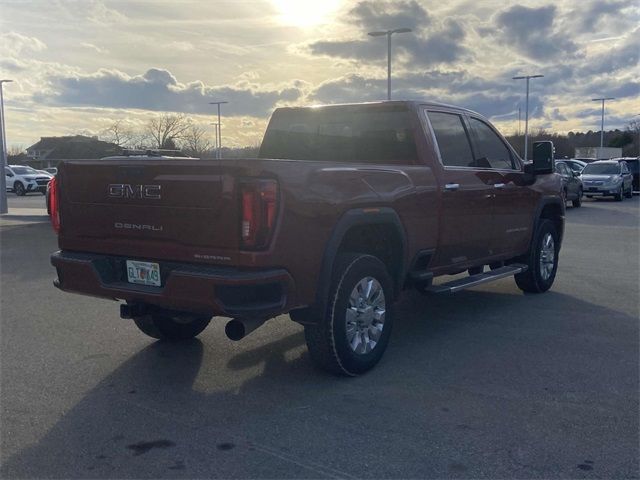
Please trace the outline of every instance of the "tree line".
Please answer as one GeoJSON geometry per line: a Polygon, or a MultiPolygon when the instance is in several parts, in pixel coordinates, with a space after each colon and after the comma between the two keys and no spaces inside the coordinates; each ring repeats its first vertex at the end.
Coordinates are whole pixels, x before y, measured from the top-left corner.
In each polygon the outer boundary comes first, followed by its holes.
{"type": "MultiPolygon", "coordinates": [[[[569,132],[565,135],[551,132],[540,128],[529,135],[528,158],[532,156],[532,144],[536,141],[551,140],[554,144],[556,158],[574,158],[575,149],[579,147],[595,147],[600,146],[600,131],[574,132],[569,132]]],[[[635,157],[640,156],[640,121],[635,120],[630,122],[623,130],[617,129],[604,132],[603,146],[621,148],[623,157],[635,157]]],[[[522,157],[524,153],[524,135],[512,134],[505,137],[522,157]]]]}

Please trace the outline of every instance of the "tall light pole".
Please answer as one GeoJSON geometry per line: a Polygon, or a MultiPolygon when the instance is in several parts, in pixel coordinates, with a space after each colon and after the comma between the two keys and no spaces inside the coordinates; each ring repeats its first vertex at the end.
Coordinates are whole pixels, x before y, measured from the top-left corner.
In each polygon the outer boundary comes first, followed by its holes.
{"type": "Polygon", "coordinates": [[[218,136],[218,128],[220,124],[217,122],[212,122],[214,123],[209,124],[214,126],[215,140],[215,144],[214,144],[216,151],[216,157],[217,155],[218,145],[219,141],[218,136]]]}
{"type": "Polygon", "coordinates": [[[0,214],[5,214],[8,212],[8,208],[6,192],[6,180],[4,172],[4,168],[7,164],[7,154],[6,139],[5,120],[4,113],[3,92],[2,88],[4,83],[9,83],[14,81],[6,78],[5,79],[0,80],[0,120],[1,124],[0,129],[0,134],[1,138],[0,147],[2,151],[0,156],[1,160],[3,173],[0,176],[0,214]]]}
{"type": "Polygon", "coordinates": [[[528,124],[529,102],[529,87],[530,79],[535,78],[541,78],[545,76],[538,74],[537,75],[519,76],[512,77],[513,81],[514,80],[526,79],[526,95],[525,118],[525,137],[524,156],[524,160],[527,161],[528,151],[528,124]]]}
{"type": "Polygon", "coordinates": [[[391,45],[391,36],[395,33],[408,33],[412,31],[410,28],[401,28],[397,29],[383,31],[379,31],[369,32],[368,35],[374,37],[383,36],[387,35],[388,57],[387,67],[388,72],[387,79],[387,100],[391,100],[391,58],[392,54],[391,45]]]}
{"type": "MultiPolygon", "coordinates": [[[[638,155],[640,158],[640,123],[636,124],[636,126],[638,132],[638,147],[639,151],[638,155]]],[[[634,117],[636,117],[640,116],[640,112],[639,114],[635,114],[634,117]]]]}
{"type": "Polygon", "coordinates": [[[612,97],[606,97],[604,98],[596,98],[591,100],[593,101],[597,101],[601,102],[601,127],[600,146],[601,150],[603,148],[604,130],[604,115],[605,101],[609,100],[613,100],[616,98],[612,97]]]}
{"type": "Polygon", "coordinates": [[[217,158],[220,159],[221,157],[221,150],[222,146],[221,135],[221,117],[220,108],[221,104],[225,104],[230,103],[227,101],[219,101],[215,102],[208,102],[212,105],[217,105],[217,115],[218,119],[217,126],[217,136],[218,140],[217,151],[217,158]]]}

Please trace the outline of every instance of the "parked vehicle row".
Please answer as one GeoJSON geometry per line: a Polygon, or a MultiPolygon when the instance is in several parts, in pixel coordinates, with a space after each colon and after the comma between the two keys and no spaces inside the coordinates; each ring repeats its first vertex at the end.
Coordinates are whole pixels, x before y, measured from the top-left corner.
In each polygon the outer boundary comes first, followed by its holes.
{"type": "Polygon", "coordinates": [[[619,158],[615,159],[604,160],[588,163],[573,159],[565,159],[556,161],[556,171],[562,178],[565,201],[571,201],[574,207],[580,207],[583,194],[588,198],[610,196],[618,201],[632,197],[634,191],[638,191],[637,176],[640,162],[635,158],[619,158]]]}

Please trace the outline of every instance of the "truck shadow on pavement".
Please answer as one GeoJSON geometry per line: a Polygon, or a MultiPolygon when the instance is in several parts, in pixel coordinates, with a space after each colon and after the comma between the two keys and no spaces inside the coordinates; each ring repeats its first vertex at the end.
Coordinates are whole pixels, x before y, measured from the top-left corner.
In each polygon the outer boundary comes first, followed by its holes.
{"type": "MultiPolygon", "coordinates": [[[[304,346],[304,335],[295,324],[290,333],[274,341],[253,342],[249,348],[211,335],[180,344],[150,343],[101,380],[38,441],[9,458],[0,469],[1,478],[30,478],[325,477],[363,476],[347,449],[367,451],[375,438],[385,438],[386,454],[367,457],[369,471],[374,477],[494,476],[576,475],[573,446],[554,448],[565,437],[591,433],[587,425],[566,430],[575,417],[565,410],[562,419],[565,430],[554,430],[557,403],[610,400],[612,390],[630,396],[637,388],[637,367],[619,358],[620,374],[610,373],[605,380],[585,362],[585,358],[612,355],[607,346],[611,333],[603,322],[617,322],[628,337],[627,348],[635,348],[637,318],[563,294],[521,295],[508,285],[506,292],[468,291],[453,297],[428,297],[410,293],[398,304],[391,344],[379,367],[357,379],[335,378],[313,369],[304,346]],[[474,471],[474,455],[490,444],[490,464],[474,471]],[[533,421],[548,424],[539,432],[523,427],[533,421]],[[531,445],[530,450],[513,456],[512,445],[531,445]],[[532,404],[550,417],[528,414],[532,404]],[[438,435],[436,447],[425,435],[427,431],[438,435]],[[491,464],[501,465],[501,470],[492,473],[491,464]],[[370,423],[371,416],[380,415],[380,422],[370,423]]],[[[627,440],[611,437],[612,450],[627,440]]]]}

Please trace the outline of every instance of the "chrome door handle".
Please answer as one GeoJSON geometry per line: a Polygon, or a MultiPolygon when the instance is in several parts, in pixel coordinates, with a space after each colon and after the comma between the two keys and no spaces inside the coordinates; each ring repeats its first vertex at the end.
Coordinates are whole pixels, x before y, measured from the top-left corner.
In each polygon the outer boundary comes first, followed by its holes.
{"type": "Polygon", "coordinates": [[[495,185],[494,183],[494,188],[499,189],[503,189],[505,188],[505,184],[503,183],[496,183],[495,185]]]}
{"type": "Polygon", "coordinates": [[[446,185],[445,183],[444,189],[447,191],[454,191],[459,189],[460,185],[457,183],[447,183],[446,185]]]}

